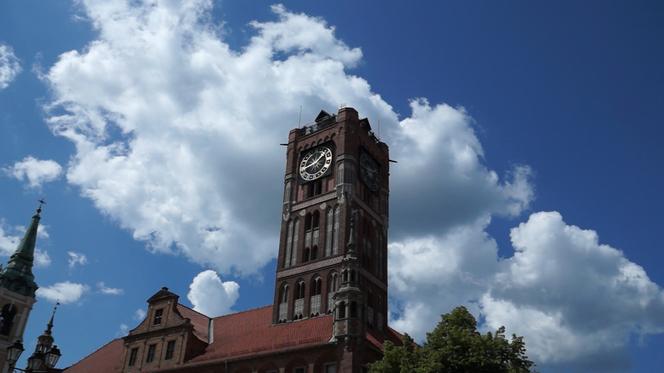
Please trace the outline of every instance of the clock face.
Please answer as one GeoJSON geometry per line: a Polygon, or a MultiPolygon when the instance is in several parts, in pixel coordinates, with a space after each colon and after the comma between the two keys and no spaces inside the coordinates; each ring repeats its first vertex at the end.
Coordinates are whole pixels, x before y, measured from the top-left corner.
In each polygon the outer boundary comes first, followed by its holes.
{"type": "Polygon", "coordinates": [[[323,146],[321,146],[305,154],[300,161],[299,170],[300,177],[305,181],[311,181],[317,179],[326,174],[326,173],[330,168],[332,164],[332,152],[330,148],[323,146]]]}
{"type": "Polygon", "coordinates": [[[366,153],[363,150],[360,154],[360,176],[364,183],[368,186],[371,191],[375,191],[378,190],[379,179],[378,172],[379,170],[377,162],[366,153]]]}

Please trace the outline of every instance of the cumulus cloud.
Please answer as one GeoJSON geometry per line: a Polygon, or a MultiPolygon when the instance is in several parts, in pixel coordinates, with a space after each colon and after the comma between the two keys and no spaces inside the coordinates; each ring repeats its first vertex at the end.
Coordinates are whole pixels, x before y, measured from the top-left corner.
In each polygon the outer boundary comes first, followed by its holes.
{"type": "Polygon", "coordinates": [[[21,71],[20,61],[15,55],[12,48],[8,45],[0,43],[0,90],[8,87],[11,82],[21,71]]]}
{"type": "MultiPolygon", "coordinates": [[[[64,53],[45,76],[54,94],[48,120],[53,132],[72,141],[77,148],[66,177],[102,211],[131,231],[136,239],[145,240],[153,251],[179,251],[197,263],[209,265],[225,274],[232,270],[252,274],[274,257],[278,221],[272,212],[279,211],[281,190],[279,183],[283,169],[283,150],[278,145],[294,125],[301,104],[304,118],[313,118],[321,108],[337,107],[342,102],[353,106],[373,121],[380,121],[386,137],[398,159],[417,160],[419,169],[432,167],[430,188],[445,187],[473,202],[470,191],[486,192],[489,208],[476,201],[471,208],[459,203],[454,207],[466,215],[443,225],[472,221],[479,212],[517,213],[530,201],[528,168],[515,170],[513,179],[500,181],[498,175],[480,165],[481,151],[464,110],[443,105],[431,107],[424,99],[412,101],[413,116],[400,122],[389,104],[372,91],[368,81],[346,72],[361,60],[361,50],[347,46],[322,19],[290,12],[281,6],[273,7],[276,21],[251,23],[257,33],[242,50],[234,50],[214,32],[207,16],[212,6],[211,1],[189,1],[148,6],[139,2],[114,2],[84,1],[84,9],[100,36],[84,50],[64,53]],[[438,164],[438,156],[448,154],[445,144],[457,145],[447,163],[438,164]],[[431,142],[442,141],[438,147],[423,143],[416,134],[426,132],[431,142]],[[451,182],[442,176],[452,168],[458,177],[451,182]]],[[[396,186],[393,200],[406,200],[399,207],[408,215],[410,206],[426,206],[426,214],[455,203],[460,198],[450,198],[433,207],[403,184],[396,186]]]]}
{"type": "MultiPolygon", "coordinates": [[[[19,245],[21,238],[18,234],[24,234],[26,229],[24,226],[17,226],[10,229],[13,233],[6,231],[4,220],[0,219],[0,256],[9,256],[13,254],[19,245]]],[[[41,268],[48,267],[51,263],[51,259],[47,251],[35,247],[34,258],[34,265],[41,268]]],[[[50,237],[46,228],[40,224],[38,228],[38,237],[46,239],[50,237]]]]}
{"type": "Polygon", "coordinates": [[[489,326],[506,325],[509,329],[526,337],[531,356],[544,363],[559,363],[577,359],[597,360],[626,355],[613,353],[624,348],[632,333],[644,335],[664,332],[664,293],[658,285],[651,281],[642,267],[628,260],[620,250],[599,242],[598,233],[566,224],[558,212],[540,212],[531,215],[528,221],[511,230],[510,237],[515,250],[514,256],[503,261],[490,289],[481,300],[482,311],[489,326]]]}
{"type": "Polygon", "coordinates": [[[62,173],[62,167],[56,162],[52,160],[40,160],[28,155],[27,157],[11,166],[4,169],[6,174],[17,179],[18,180],[27,182],[30,188],[40,188],[44,183],[56,180],[62,173]]]}
{"type": "Polygon", "coordinates": [[[120,295],[124,294],[124,290],[120,288],[116,288],[105,286],[107,285],[103,282],[98,282],[97,284],[97,288],[100,293],[107,295],[120,295]]]}
{"type": "Polygon", "coordinates": [[[88,262],[87,257],[85,254],[72,251],[68,251],[67,253],[68,257],[68,265],[70,269],[73,269],[76,265],[82,266],[87,264],[88,262]]]}
{"type": "Polygon", "coordinates": [[[194,277],[189,290],[187,297],[194,307],[195,310],[211,317],[215,317],[229,313],[239,296],[239,284],[233,281],[229,281],[223,282],[217,273],[211,270],[205,270],[194,277]]]}
{"type": "Polygon", "coordinates": [[[43,251],[39,249],[35,249],[34,259],[34,263],[36,267],[48,267],[51,263],[52,262],[50,257],[47,251],[43,251]]]}
{"type": "Polygon", "coordinates": [[[142,321],[146,316],[146,312],[144,309],[140,309],[140,308],[136,310],[134,314],[134,320],[138,321],[142,321]]]}
{"type": "Polygon", "coordinates": [[[63,304],[74,303],[80,300],[81,298],[89,289],[87,285],[67,281],[56,283],[50,286],[42,287],[37,290],[37,296],[52,302],[59,302],[63,304]]]}
{"type": "MultiPolygon", "coordinates": [[[[536,357],[544,361],[559,362],[566,346],[549,352],[546,336],[538,332],[536,320],[541,319],[541,330],[575,324],[584,310],[568,296],[553,297],[550,304],[529,303],[517,296],[516,284],[533,293],[537,287],[563,292],[572,290],[548,276],[527,285],[510,273],[513,267],[538,274],[537,265],[545,272],[550,262],[526,255],[533,243],[523,246],[512,236],[517,255],[500,261],[496,243],[485,230],[495,216],[514,218],[527,211],[535,195],[530,167],[518,164],[503,176],[488,167],[470,115],[461,107],[429,103],[424,97],[411,100],[409,116],[400,118],[367,81],[347,71],[361,62],[362,50],[347,46],[322,19],[288,11],[282,6],[273,7],[275,21],[251,23],[255,33],[246,46],[235,50],[219,36],[210,20],[211,1],[203,0],[163,3],[82,1],[84,13],[98,32],[98,38],[81,50],[63,53],[44,77],[54,92],[47,109],[50,129],[76,146],[66,176],[100,210],[157,252],[178,252],[194,262],[225,272],[254,273],[274,257],[279,222],[273,214],[280,209],[283,150],[278,145],[295,124],[301,104],[304,118],[314,118],[318,110],[349,104],[374,123],[381,122],[381,134],[399,163],[391,169],[390,279],[392,298],[392,323],[402,330],[421,336],[436,323],[438,315],[461,303],[469,304],[476,314],[486,313],[487,325],[515,325],[506,315],[519,312],[525,321],[521,329],[510,330],[526,335],[536,357]]],[[[235,282],[223,282],[215,271],[203,271],[193,279],[188,297],[196,309],[211,315],[229,312],[239,293],[235,282]]],[[[662,323],[644,315],[648,312],[633,310],[584,329],[558,329],[559,333],[591,337],[611,323],[606,339],[615,338],[596,347],[606,352],[624,346],[624,338],[634,326],[654,333],[662,323]]],[[[623,264],[624,277],[613,277],[614,282],[628,284],[594,289],[598,291],[628,292],[653,292],[641,268],[623,264]]],[[[593,355],[587,351],[567,357],[568,361],[593,355]]],[[[588,266],[607,266],[605,261],[587,259],[588,266]]],[[[555,255],[544,249],[541,255],[555,255]]]]}

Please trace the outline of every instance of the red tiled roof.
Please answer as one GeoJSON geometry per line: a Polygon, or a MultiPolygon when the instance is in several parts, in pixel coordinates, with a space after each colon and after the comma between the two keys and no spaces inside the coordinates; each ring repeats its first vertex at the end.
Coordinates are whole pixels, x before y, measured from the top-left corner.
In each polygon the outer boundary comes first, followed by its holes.
{"type": "Polygon", "coordinates": [[[189,319],[194,327],[194,334],[203,341],[208,342],[209,326],[209,322],[210,318],[192,309],[181,304],[177,304],[177,309],[180,314],[184,317],[189,319]]]}
{"type": "MultiPolygon", "coordinates": [[[[202,354],[185,363],[182,368],[189,364],[204,363],[217,359],[240,358],[247,355],[275,352],[295,347],[299,348],[327,344],[332,337],[333,325],[333,319],[331,315],[325,315],[293,322],[278,324],[272,324],[272,305],[219,317],[213,319],[214,326],[213,341],[202,354]]],[[[115,373],[121,371],[123,348],[123,339],[115,339],[64,371],[70,373],[115,373]]],[[[195,334],[207,342],[208,335],[208,317],[178,303],[178,311],[185,317],[190,319],[195,328],[195,334]]],[[[401,338],[400,334],[388,327],[388,339],[398,344],[401,338]]],[[[367,340],[377,348],[382,349],[382,341],[367,333],[367,340]]]]}
{"type": "Polygon", "coordinates": [[[121,358],[123,351],[123,343],[122,339],[115,339],[110,342],[71,366],[65,369],[66,372],[71,373],[112,373],[121,372],[121,358]]]}
{"type": "Polygon", "coordinates": [[[192,359],[191,362],[199,362],[221,358],[226,358],[279,350],[295,346],[302,346],[327,343],[332,338],[332,319],[331,315],[326,315],[294,322],[272,325],[272,305],[260,308],[214,318],[214,334],[213,343],[209,345],[204,354],[192,359]]]}

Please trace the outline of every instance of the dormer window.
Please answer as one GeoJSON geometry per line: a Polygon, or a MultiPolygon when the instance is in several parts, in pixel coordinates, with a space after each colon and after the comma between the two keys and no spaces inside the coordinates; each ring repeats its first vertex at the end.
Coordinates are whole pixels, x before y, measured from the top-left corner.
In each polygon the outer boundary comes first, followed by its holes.
{"type": "Polygon", "coordinates": [[[162,321],[163,313],[163,308],[162,308],[155,310],[153,321],[153,325],[160,325],[162,321]]]}

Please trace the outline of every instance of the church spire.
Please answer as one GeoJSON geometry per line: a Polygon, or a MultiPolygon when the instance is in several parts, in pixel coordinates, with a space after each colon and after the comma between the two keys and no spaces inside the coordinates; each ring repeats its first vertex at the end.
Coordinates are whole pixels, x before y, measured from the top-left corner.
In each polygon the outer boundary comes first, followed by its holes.
{"type": "Polygon", "coordinates": [[[40,199],[39,205],[24,236],[15,251],[11,256],[5,269],[0,272],[0,286],[20,294],[34,297],[37,288],[32,271],[36,241],[42,208],[44,201],[40,199]]]}

